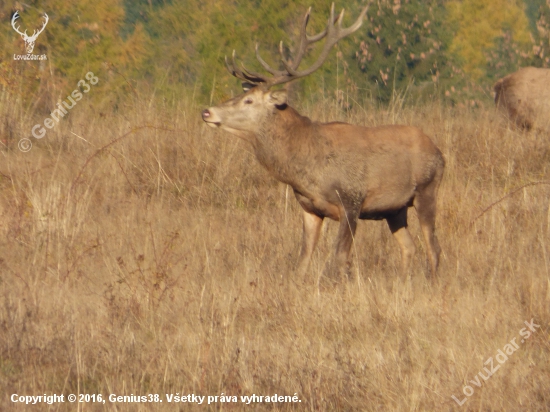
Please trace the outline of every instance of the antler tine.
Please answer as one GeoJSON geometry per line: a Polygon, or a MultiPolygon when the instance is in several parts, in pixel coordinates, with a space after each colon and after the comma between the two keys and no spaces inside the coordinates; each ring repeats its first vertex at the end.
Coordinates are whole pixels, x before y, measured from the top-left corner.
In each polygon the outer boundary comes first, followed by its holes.
{"type": "Polygon", "coordinates": [[[244,65],[245,64],[241,64],[243,72],[243,74],[246,78],[246,81],[256,84],[263,83],[267,83],[269,82],[269,78],[256,72],[247,69],[244,65]]]}
{"type": "MultiPolygon", "coordinates": [[[[302,25],[300,29],[300,41],[298,49],[296,58],[293,66],[296,68],[298,67],[305,53],[307,46],[312,42],[318,40],[311,40],[308,36],[306,31],[310,16],[312,8],[310,6],[309,8],[304,16],[302,25]]],[[[281,54],[282,56],[282,51],[281,54]]]]}
{"type": "MultiPolygon", "coordinates": [[[[290,66],[295,70],[298,68],[304,56],[308,46],[324,38],[327,34],[327,27],[322,32],[312,36],[307,35],[307,27],[311,13],[312,7],[309,8],[304,16],[302,25],[300,29],[300,37],[299,44],[295,59],[292,65],[284,58],[282,50],[280,51],[282,59],[290,66]]],[[[329,18],[329,23],[326,27],[330,26],[330,22],[333,18],[334,2],[331,8],[331,15],[329,18]]]]}
{"type": "Polygon", "coordinates": [[[293,78],[297,78],[306,76],[312,73],[322,65],[328,56],[332,47],[341,39],[356,31],[362,24],[363,19],[368,10],[369,4],[363,9],[358,18],[351,26],[343,30],[341,26],[343,20],[344,12],[343,9],[336,20],[334,18],[334,3],[332,3],[329,21],[327,25],[326,32],[327,39],[323,49],[316,62],[309,68],[300,72],[295,69],[298,67],[293,67],[284,60],[282,62],[285,68],[292,77],[293,78]]]}
{"type": "Polygon", "coordinates": [[[285,74],[285,72],[278,70],[274,69],[265,62],[262,58],[259,53],[259,45],[257,42],[255,46],[255,51],[256,57],[257,59],[264,69],[273,75],[278,76],[280,76],[285,74]]]}
{"type": "Polygon", "coordinates": [[[225,56],[225,61],[227,70],[235,77],[236,77],[242,80],[242,73],[236,66],[235,59],[236,55],[236,51],[234,50],[233,49],[232,56],[232,61],[231,66],[228,61],[227,56],[225,56]]]}
{"type": "Polygon", "coordinates": [[[321,54],[318,58],[314,65],[305,71],[299,72],[296,70],[298,66],[296,65],[293,67],[284,59],[281,60],[285,68],[290,75],[295,78],[306,76],[319,68],[327,58],[330,51],[332,45],[329,46],[330,41],[334,30],[334,24],[338,22],[342,16],[341,12],[337,20],[334,19],[334,10],[335,6],[333,2],[331,5],[330,16],[326,28],[319,34],[323,34],[323,36],[318,35],[313,37],[319,37],[319,40],[328,35],[329,36],[321,54]]]}
{"type": "Polygon", "coordinates": [[[281,57],[281,61],[286,62],[286,60],[284,56],[284,52],[283,41],[281,40],[278,47],[279,53],[281,57]]]}
{"type": "Polygon", "coordinates": [[[227,55],[226,55],[224,60],[225,62],[226,68],[231,75],[234,76],[234,72],[232,68],[229,64],[227,57],[227,55]]]}
{"type": "Polygon", "coordinates": [[[341,29],[341,24],[343,19],[344,11],[343,9],[339,18],[339,39],[341,39],[351,34],[360,28],[362,24],[364,16],[365,16],[368,10],[370,3],[361,11],[360,15],[356,21],[349,27],[345,29],[341,29]]]}
{"type": "Polygon", "coordinates": [[[236,52],[237,51],[233,50],[232,57],[232,61],[231,66],[228,61],[227,56],[225,56],[225,61],[226,67],[231,74],[232,75],[244,81],[256,84],[263,83],[267,83],[269,79],[267,77],[249,70],[241,64],[242,70],[237,66],[236,60],[236,52]]]}
{"type": "Polygon", "coordinates": [[[337,19],[334,18],[334,2],[333,4],[332,2],[331,7],[330,15],[327,21],[327,25],[323,31],[316,35],[312,36],[307,36],[308,40],[311,42],[315,42],[320,40],[325,37],[328,33],[332,25],[331,22],[336,24],[337,19]]]}
{"type": "Polygon", "coordinates": [[[327,20],[327,25],[323,31],[316,35],[312,36],[307,36],[307,39],[311,42],[319,41],[320,40],[326,36],[331,26],[331,22],[336,23],[336,21],[334,18],[334,3],[331,4],[331,9],[329,18],[327,20]]]}

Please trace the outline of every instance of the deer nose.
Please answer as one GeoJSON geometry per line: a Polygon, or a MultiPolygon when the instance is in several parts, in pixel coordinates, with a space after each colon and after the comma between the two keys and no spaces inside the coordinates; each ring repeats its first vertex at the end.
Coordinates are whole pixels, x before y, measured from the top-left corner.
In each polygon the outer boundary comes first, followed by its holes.
{"type": "Polygon", "coordinates": [[[202,112],[202,118],[205,119],[210,117],[211,115],[210,111],[208,109],[204,109],[202,112]]]}

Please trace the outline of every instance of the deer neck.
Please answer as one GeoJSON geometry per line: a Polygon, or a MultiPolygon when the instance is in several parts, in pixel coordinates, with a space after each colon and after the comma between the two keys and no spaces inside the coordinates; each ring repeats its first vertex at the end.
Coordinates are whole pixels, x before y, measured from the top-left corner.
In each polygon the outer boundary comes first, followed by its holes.
{"type": "Polygon", "coordinates": [[[311,180],[310,175],[314,174],[316,153],[319,149],[317,145],[313,144],[314,124],[309,118],[301,115],[293,108],[287,105],[284,109],[278,110],[266,119],[256,137],[255,148],[255,153],[258,160],[263,166],[279,180],[296,188],[303,186],[303,182],[311,180]]]}

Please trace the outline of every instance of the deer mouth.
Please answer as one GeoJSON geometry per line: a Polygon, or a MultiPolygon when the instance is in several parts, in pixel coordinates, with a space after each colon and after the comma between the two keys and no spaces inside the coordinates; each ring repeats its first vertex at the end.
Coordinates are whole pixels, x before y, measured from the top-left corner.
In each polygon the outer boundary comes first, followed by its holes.
{"type": "Polygon", "coordinates": [[[213,128],[218,128],[222,125],[221,124],[220,122],[213,122],[206,120],[204,120],[208,126],[212,127],[213,128]]]}
{"type": "Polygon", "coordinates": [[[216,128],[221,126],[221,122],[209,109],[205,109],[206,110],[203,110],[202,114],[203,122],[204,120],[207,124],[207,125],[211,127],[216,128]]]}

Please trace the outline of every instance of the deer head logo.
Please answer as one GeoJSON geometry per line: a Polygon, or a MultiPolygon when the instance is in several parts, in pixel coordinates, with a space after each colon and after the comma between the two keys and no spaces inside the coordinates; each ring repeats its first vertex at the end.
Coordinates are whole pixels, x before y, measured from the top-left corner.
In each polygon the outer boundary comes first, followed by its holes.
{"type": "Polygon", "coordinates": [[[44,22],[42,26],[38,31],[35,29],[31,37],[27,35],[27,29],[24,33],[19,30],[19,26],[16,26],[16,20],[20,17],[18,11],[16,11],[12,18],[11,23],[14,30],[19,34],[20,34],[25,43],[26,50],[28,54],[32,54],[35,44],[35,42],[38,36],[45,28],[49,20],[48,15],[44,12],[44,22]]]}

